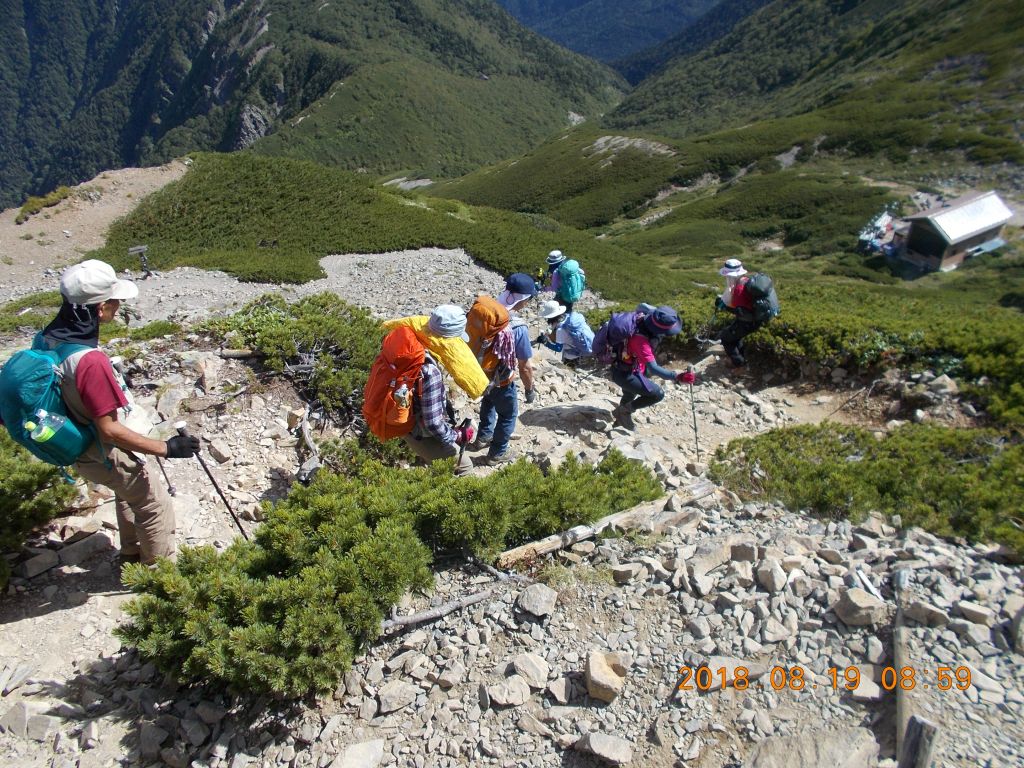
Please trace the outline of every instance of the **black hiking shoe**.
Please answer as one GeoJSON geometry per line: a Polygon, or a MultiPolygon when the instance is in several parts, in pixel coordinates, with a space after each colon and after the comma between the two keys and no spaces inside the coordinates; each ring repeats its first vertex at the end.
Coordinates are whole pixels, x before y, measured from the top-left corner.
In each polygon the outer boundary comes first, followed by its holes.
{"type": "Polygon", "coordinates": [[[616,425],[631,431],[635,430],[635,424],[632,417],[632,410],[621,406],[617,406],[611,410],[616,425]]]}

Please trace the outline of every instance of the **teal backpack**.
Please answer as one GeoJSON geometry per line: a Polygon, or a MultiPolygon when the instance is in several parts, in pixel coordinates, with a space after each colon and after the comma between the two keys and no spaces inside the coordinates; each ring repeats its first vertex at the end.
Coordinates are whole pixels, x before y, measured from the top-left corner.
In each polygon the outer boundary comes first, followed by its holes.
{"type": "Polygon", "coordinates": [[[570,305],[576,303],[582,295],[586,286],[585,277],[578,262],[570,259],[565,261],[557,270],[559,277],[559,286],[555,296],[563,302],[570,305]]]}
{"type": "Polygon", "coordinates": [[[47,463],[62,467],[72,465],[89,447],[96,437],[92,428],[79,425],[69,415],[62,397],[59,367],[67,358],[78,352],[92,348],[82,345],[65,343],[52,350],[36,348],[18,351],[0,368],[0,418],[13,440],[47,463]],[[37,421],[36,413],[42,409],[52,416],[63,418],[63,425],[51,432],[46,430],[39,440],[33,439],[28,425],[37,421]]]}

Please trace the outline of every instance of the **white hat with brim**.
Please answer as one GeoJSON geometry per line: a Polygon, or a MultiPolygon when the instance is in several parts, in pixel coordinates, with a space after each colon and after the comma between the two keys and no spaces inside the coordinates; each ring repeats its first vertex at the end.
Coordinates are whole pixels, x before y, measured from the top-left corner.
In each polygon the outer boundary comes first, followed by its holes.
{"type": "Polygon", "coordinates": [[[138,287],[134,282],[118,279],[114,270],[109,264],[95,259],[83,261],[66,269],[61,278],[60,287],[61,294],[71,303],[77,305],[95,305],[110,300],[126,301],[138,297],[138,287]]]}
{"type": "Polygon", "coordinates": [[[728,259],[720,270],[720,275],[727,277],[738,277],[748,273],[747,271],[743,266],[741,261],[737,259],[728,259]]]}
{"type": "Polygon", "coordinates": [[[555,300],[549,300],[541,303],[539,309],[539,313],[542,318],[548,320],[555,318],[565,313],[566,308],[557,301],[555,300]]]}

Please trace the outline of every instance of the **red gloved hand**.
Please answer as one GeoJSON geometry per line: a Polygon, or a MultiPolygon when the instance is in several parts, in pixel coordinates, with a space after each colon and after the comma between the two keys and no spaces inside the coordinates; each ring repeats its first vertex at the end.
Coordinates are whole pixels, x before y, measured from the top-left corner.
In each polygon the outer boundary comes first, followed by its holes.
{"type": "Polygon", "coordinates": [[[676,375],[676,382],[680,384],[694,384],[697,380],[696,374],[691,370],[687,370],[676,375]]]}
{"type": "Polygon", "coordinates": [[[475,428],[471,425],[467,425],[469,426],[456,428],[456,444],[461,445],[466,445],[474,441],[475,433],[475,428]]]}

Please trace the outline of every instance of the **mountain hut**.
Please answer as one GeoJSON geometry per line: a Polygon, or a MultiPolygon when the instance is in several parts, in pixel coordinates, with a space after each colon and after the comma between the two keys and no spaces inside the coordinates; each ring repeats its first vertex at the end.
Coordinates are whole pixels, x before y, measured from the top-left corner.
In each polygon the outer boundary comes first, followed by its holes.
{"type": "Polygon", "coordinates": [[[907,217],[909,228],[906,234],[905,247],[900,249],[900,258],[923,271],[949,271],[957,268],[966,258],[1002,247],[1006,242],[999,237],[1001,229],[1012,218],[1013,213],[994,191],[968,195],[907,217]]]}

